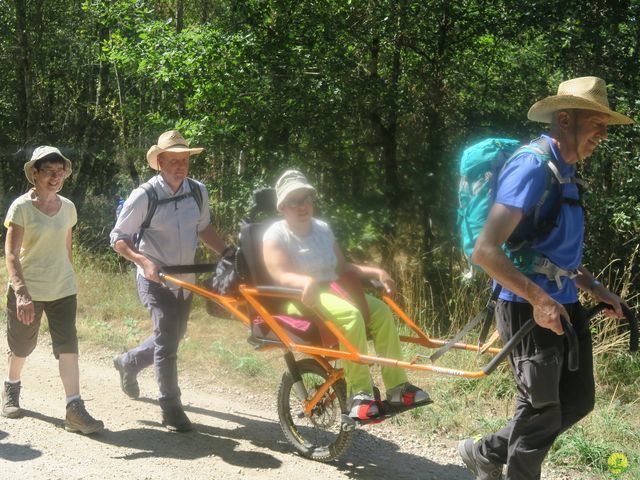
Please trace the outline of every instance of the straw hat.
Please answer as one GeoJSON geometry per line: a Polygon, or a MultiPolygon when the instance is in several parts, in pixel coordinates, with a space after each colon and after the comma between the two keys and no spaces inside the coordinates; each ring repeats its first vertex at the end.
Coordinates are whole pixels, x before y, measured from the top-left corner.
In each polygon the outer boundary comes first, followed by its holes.
{"type": "Polygon", "coordinates": [[[296,170],[286,170],[278,180],[275,187],[277,199],[277,209],[281,210],[284,202],[289,194],[298,190],[305,190],[311,193],[315,194],[316,190],[308,181],[306,177],[300,172],[296,170]]]}
{"type": "Polygon", "coordinates": [[[34,165],[37,161],[50,155],[59,157],[64,160],[65,166],[65,179],[71,175],[72,171],[72,164],[70,160],[63,156],[58,148],[50,146],[38,146],[33,152],[29,161],[24,164],[24,170],[26,178],[31,184],[35,184],[33,179],[34,165]]]}
{"type": "Polygon", "coordinates": [[[157,157],[160,153],[167,152],[187,152],[191,155],[199,154],[205,149],[201,148],[190,148],[189,143],[178,130],[172,130],[162,133],[158,139],[157,145],[153,145],[147,152],[147,159],[151,168],[155,170],[159,170],[157,159],[157,157]]]}
{"type": "Polygon", "coordinates": [[[556,95],[547,97],[534,104],[528,112],[528,120],[550,123],[554,112],[567,109],[582,109],[600,112],[610,115],[608,124],[631,124],[634,120],[610,109],[604,80],[597,77],[589,76],[568,80],[560,84],[556,95]]]}

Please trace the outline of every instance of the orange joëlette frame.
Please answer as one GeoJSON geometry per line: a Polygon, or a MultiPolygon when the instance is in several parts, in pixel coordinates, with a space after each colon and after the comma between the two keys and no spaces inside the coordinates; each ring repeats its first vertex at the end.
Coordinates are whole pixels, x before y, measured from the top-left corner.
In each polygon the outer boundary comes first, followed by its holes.
{"type": "MultiPolygon", "coordinates": [[[[239,298],[219,294],[164,273],[165,280],[218,303],[249,327],[251,326],[251,319],[240,310],[242,304],[246,302],[260,315],[282,344],[282,348],[295,352],[304,353],[313,357],[321,363],[330,374],[334,370],[325,359],[344,359],[359,363],[396,366],[403,368],[474,379],[486,377],[488,373],[483,370],[469,371],[418,363],[419,355],[411,361],[405,361],[373,355],[363,355],[349,342],[335,325],[320,308],[314,308],[314,312],[327,328],[343,346],[344,350],[303,344],[294,342],[285,330],[259,300],[264,297],[288,299],[294,301],[300,298],[283,289],[264,287],[249,287],[243,284],[239,288],[239,298]]],[[[397,316],[414,332],[416,336],[401,336],[400,341],[407,343],[414,343],[429,348],[437,348],[447,343],[445,340],[431,338],[407,316],[405,312],[389,297],[384,294],[383,299],[397,316]]],[[[502,349],[459,343],[455,343],[452,348],[478,352],[485,352],[496,355],[502,349]]],[[[341,376],[337,376],[329,385],[325,384],[327,388],[341,376]]]]}

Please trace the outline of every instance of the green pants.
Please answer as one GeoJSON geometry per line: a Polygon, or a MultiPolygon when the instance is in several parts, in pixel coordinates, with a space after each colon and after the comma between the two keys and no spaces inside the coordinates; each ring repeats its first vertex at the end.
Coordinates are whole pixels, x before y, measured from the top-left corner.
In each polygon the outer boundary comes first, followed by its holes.
{"type": "MultiPolygon", "coordinates": [[[[363,316],[355,306],[342,298],[331,293],[324,292],[320,294],[320,303],[329,314],[330,318],[349,342],[362,354],[367,354],[367,333],[363,316]]],[[[384,302],[377,298],[365,294],[370,313],[369,332],[378,355],[395,359],[402,359],[400,342],[391,310],[384,302]]],[[[349,396],[362,392],[373,394],[373,387],[368,365],[343,360],[344,373],[349,396]]],[[[387,390],[407,381],[407,374],[402,368],[390,366],[381,366],[384,385],[387,390]]],[[[289,309],[289,314],[297,314],[295,306],[291,305],[289,309]]],[[[345,351],[344,346],[340,342],[340,349],[345,351]]]]}

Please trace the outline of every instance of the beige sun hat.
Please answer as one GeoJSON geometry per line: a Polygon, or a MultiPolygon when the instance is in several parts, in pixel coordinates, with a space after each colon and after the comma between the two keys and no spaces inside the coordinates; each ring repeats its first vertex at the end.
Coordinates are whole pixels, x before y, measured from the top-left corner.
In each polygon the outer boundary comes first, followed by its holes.
{"type": "Polygon", "coordinates": [[[316,195],[316,189],[312,186],[304,175],[299,170],[286,170],[278,180],[275,187],[277,199],[277,209],[282,211],[282,205],[290,193],[299,190],[305,190],[316,195]]]}
{"type": "Polygon", "coordinates": [[[34,184],[33,176],[34,168],[34,164],[39,160],[51,155],[56,155],[63,159],[65,163],[65,179],[71,175],[72,171],[72,164],[70,160],[63,155],[58,148],[51,146],[38,146],[32,153],[30,160],[24,164],[24,170],[27,180],[32,184],[34,184]]]}
{"type": "Polygon", "coordinates": [[[551,123],[552,113],[567,109],[579,109],[590,110],[604,113],[610,116],[608,123],[612,125],[619,124],[630,124],[635,122],[631,119],[610,109],[607,94],[605,81],[597,77],[589,76],[568,80],[560,84],[556,95],[547,97],[534,104],[528,112],[528,120],[546,123],[551,123]]]}
{"type": "Polygon", "coordinates": [[[205,148],[190,148],[188,142],[178,130],[171,130],[162,133],[158,139],[157,145],[153,145],[147,152],[147,159],[151,168],[155,170],[159,170],[157,159],[157,157],[160,153],[167,152],[187,152],[191,155],[200,154],[205,148]]]}

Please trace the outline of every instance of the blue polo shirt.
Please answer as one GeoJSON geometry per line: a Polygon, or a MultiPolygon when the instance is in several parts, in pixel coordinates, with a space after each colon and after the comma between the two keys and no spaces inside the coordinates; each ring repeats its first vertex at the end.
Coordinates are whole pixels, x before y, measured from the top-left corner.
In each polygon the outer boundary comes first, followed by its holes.
{"type": "MultiPolygon", "coordinates": [[[[496,197],[496,202],[506,206],[521,209],[524,215],[532,212],[544,193],[548,179],[551,172],[545,161],[534,153],[524,152],[515,157],[508,163],[499,176],[496,197]]],[[[584,232],[584,214],[581,206],[562,203],[555,225],[547,236],[537,240],[530,248],[545,256],[556,265],[566,270],[576,270],[582,263],[584,232]]],[[[576,280],[562,277],[562,288],[558,289],[556,282],[541,274],[527,275],[555,300],[562,304],[575,303],[578,299],[576,280]]],[[[554,183],[551,193],[542,206],[540,212],[541,218],[549,218],[558,203],[558,195],[573,199],[580,198],[576,183],[569,183],[558,186],[554,183]]],[[[570,165],[565,162],[550,137],[543,135],[544,140],[549,142],[555,163],[563,177],[575,176],[575,165],[570,165]]],[[[507,289],[503,289],[499,298],[510,301],[524,302],[526,301],[507,289]]],[[[521,222],[515,233],[530,226],[521,222]]]]}

